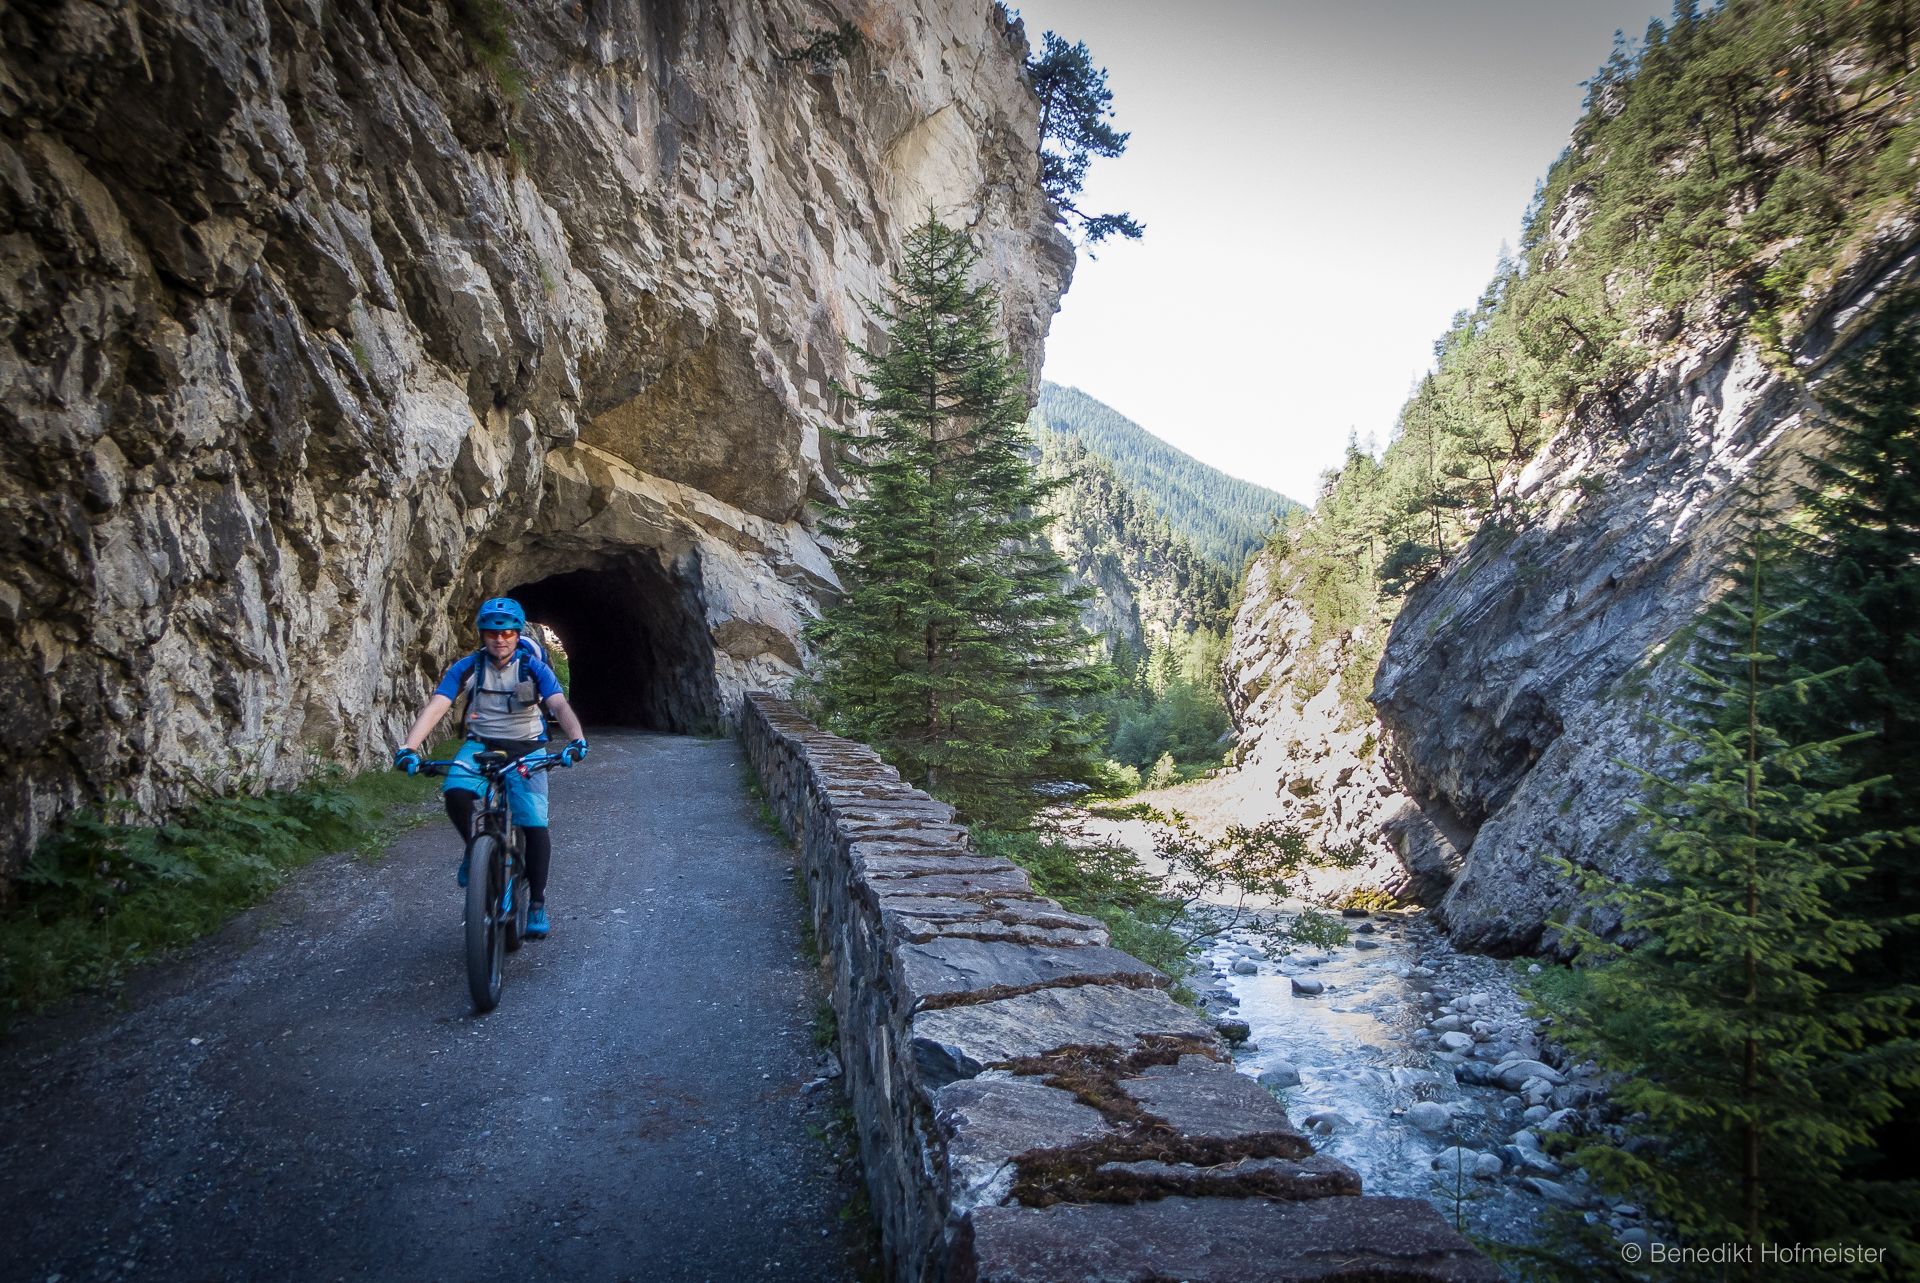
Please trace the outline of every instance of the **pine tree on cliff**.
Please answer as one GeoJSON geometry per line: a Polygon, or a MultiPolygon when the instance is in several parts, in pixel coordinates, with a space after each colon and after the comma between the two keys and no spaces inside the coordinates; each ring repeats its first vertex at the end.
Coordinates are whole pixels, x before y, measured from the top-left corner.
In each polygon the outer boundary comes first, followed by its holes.
{"type": "Polygon", "coordinates": [[[1078,220],[1090,245],[1114,235],[1139,240],[1145,229],[1126,212],[1090,215],[1080,211],[1074,199],[1081,192],[1092,157],[1117,157],[1123,153],[1130,135],[1114,129],[1108,119],[1112,114],[1112,97],[1105,69],[1095,67],[1085,42],[1068,43],[1052,31],[1044,32],[1042,52],[1027,62],[1028,75],[1040,102],[1040,180],[1043,191],[1065,215],[1078,220]]]}
{"type": "Polygon", "coordinates": [[[904,774],[958,805],[971,820],[1008,821],[1032,811],[1034,784],[1050,779],[1089,778],[1101,727],[1083,705],[1108,681],[1079,622],[1081,595],[1066,591],[1067,571],[1047,542],[1041,501],[1057,483],[1039,480],[1027,455],[1025,385],[998,338],[999,301],[992,287],[970,283],[979,256],[963,233],[931,219],[908,236],[902,268],[874,315],[889,340],[883,352],[852,346],[866,373],[853,399],[871,415],[871,435],[843,435],[849,475],[862,484],[861,494],[826,523],[840,541],[838,566],[846,592],[809,631],[818,660],[808,688],[831,726],[880,749],[904,774]]]}
{"type": "Polygon", "coordinates": [[[1781,699],[1833,677],[1790,674],[1778,654],[1797,632],[1796,607],[1779,601],[1789,582],[1781,542],[1752,516],[1732,589],[1697,625],[1677,717],[1662,721],[1687,760],[1673,776],[1641,771],[1647,791],[1638,811],[1663,876],[1616,886],[1586,873],[1587,890],[1620,915],[1623,938],[1640,942],[1625,950],[1574,929],[1589,959],[1612,957],[1561,1029],[1568,1048],[1621,1077],[1613,1097],[1643,1140],[1621,1145],[1596,1136],[1572,1156],[1607,1188],[1647,1201],[1654,1216],[1695,1242],[1789,1242],[1810,1211],[1850,1201],[1843,1164],[1891,1114],[1912,1069],[1868,1042],[1891,1013],[1873,998],[1834,991],[1821,978],[1877,946],[1879,932],[1835,908],[1865,873],[1874,838],[1834,834],[1859,808],[1864,782],[1834,783],[1836,761],[1859,735],[1790,740],[1766,716],[1781,699]]]}

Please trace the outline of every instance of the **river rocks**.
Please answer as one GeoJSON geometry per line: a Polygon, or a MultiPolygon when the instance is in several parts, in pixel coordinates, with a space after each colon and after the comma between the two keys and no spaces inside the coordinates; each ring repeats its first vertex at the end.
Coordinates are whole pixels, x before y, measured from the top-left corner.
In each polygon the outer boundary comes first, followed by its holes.
{"type": "Polygon", "coordinates": [[[1302,996],[1316,996],[1325,993],[1325,986],[1323,982],[1311,977],[1290,976],[1291,989],[1294,994],[1302,996]]]}
{"type": "Polygon", "coordinates": [[[1297,1086],[1301,1083],[1299,1069],[1289,1062],[1279,1061],[1260,1073],[1257,1080],[1261,1086],[1271,1090],[1282,1089],[1297,1086]]]}
{"type": "Polygon", "coordinates": [[[1308,1113],[1303,1120],[1303,1125],[1321,1135],[1329,1135],[1352,1126],[1350,1121],[1338,1112],[1331,1110],[1321,1110],[1308,1113]]]}
{"type": "Polygon", "coordinates": [[[1561,1084],[1566,1080],[1558,1071],[1540,1061],[1529,1059],[1515,1059],[1500,1063],[1494,1069],[1494,1080],[1510,1091],[1524,1091],[1528,1082],[1536,1080],[1549,1086],[1561,1084]]]}
{"type": "Polygon", "coordinates": [[[1445,1130],[1452,1124],[1452,1111],[1445,1106],[1432,1101],[1419,1101],[1410,1106],[1405,1115],[1407,1123],[1425,1132],[1434,1133],[1445,1130]]]}
{"type": "Polygon", "coordinates": [[[1251,1026],[1247,1021],[1236,1018],[1216,1018],[1211,1023],[1218,1034],[1229,1043],[1244,1043],[1251,1037],[1251,1026]]]}
{"type": "Polygon", "coordinates": [[[1559,1182],[1539,1176],[1526,1176],[1520,1182],[1528,1191],[1559,1205],[1571,1208],[1580,1208],[1586,1206],[1587,1200],[1585,1196],[1573,1188],[1559,1182]]]}
{"type": "Polygon", "coordinates": [[[1474,1042],[1472,1035],[1462,1032],[1450,1032],[1440,1035],[1438,1042],[1441,1048],[1448,1053],[1463,1054],[1472,1049],[1474,1042]]]}
{"type": "Polygon", "coordinates": [[[1259,974],[1259,966],[1253,959],[1243,957],[1235,960],[1231,965],[1231,969],[1234,974],[1245,976],[1251,976],[1259,974]]]}

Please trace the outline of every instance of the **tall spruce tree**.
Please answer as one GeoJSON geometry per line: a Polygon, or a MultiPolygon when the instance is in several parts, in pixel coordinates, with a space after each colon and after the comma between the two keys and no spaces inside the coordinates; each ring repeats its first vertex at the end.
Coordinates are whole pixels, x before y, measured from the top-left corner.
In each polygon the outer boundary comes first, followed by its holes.
{"type": "Polygon", "coordinates": [[[808,632],[818,660],[808,687],[831,726],[880,748],[907,776],[958,805],[969,819],[1006,823],[1031,812],[1038,800],[1033,786],[1046,780],[1090,777],[1101,730],[1089,701],[1109,680],[1078,620],[1083,595],[1067,591],[1067,571],[1044,537],[1049,520],[1040,502],[1058,483],[1039,480],[1027,453],[1025,383],[998,340],[999,301],[992,287],[971,282],[978,255],[965,234],[931,217],[907,238],[902,267],[874,316],[889,338],[883,351],[852,345],[866,372],[853,400],[872,415],[870,435],[840,434],[859,494],[824,524],[839,540],[837,563],[846,592],[808,632]]]}
{"type": "MultiPolygon", "coordinates": [[[[1815,685],[1806,701],[1783,701],[1776,713],[1781,724],[1805,739],[1865,730],[1870,735],[1848,746],[1837,763],[1840,778],[1868,780],[1857,815],[1837,826],[1843,831],[1884,835],[1864,879],[1841,895],[1839,908],[1875,927],[1880,943],[1822,978],[1834,989],[1880,1005],[1884,1027],[1872,1042],[1882,1055],[1905,1063],[1908,1088],[1920,1085],[1920,859],[1920,789],[1913,772],[1920,759],[1920,293],[1910,290],[1889,300],[1878,339],[1819,389],[1829,448],[1808,462],[1813,476],[1800,490],[1804,532],[1797,551],[1808,607],[1786,656],[1803,673],[1837,670],[1833,680],[1815,685]]],[[[1834,1224],[1896,1245],[1911,1273],[1920,1269],[1920,1106],[1910,1090],[1895,1116],[1849,1166],[1849,1201],[1826,1208],[1834,1224]]]]}
{"type": "Polygon", "coordinates": [[[1907,1074],[1871,1044],[1889,1015],[1874,999],[1834,991],[1822,979],[1877,946],[1879,932],[1835,907],[1865,875],[1874,836],[1838,833],[1857,812],[1866,781],[1839,782],[1834,764],[1859,732],[1803,741],[1784,736],[1766,714],[1783,699],[1835,677],[1790,673],[1778,652],[1794,638],[1797,606],[1780,602],[1788,581],[1779,539],[1756,524],[1745,539],[1732,590],[1706,612],[1695,630],[1676,717],[1663,720],[1686,761],[1672,776],[1642,770],[1647,793],[1638,811],[1661,874],[1632,884],[1607,884],[1586,873],[1587,890],[1619,913],[1627,949],[1575,930],[1588,959],[1610,962],[1594,971],[1588,995],[1562,1027],[1567,1046],[1620,1077],[1613,1096],[1640,1138],[1620,1145],[1597,1135],[1572,1155],[1606,1187],[1647,1201],[1653,1213],[1692,1241],[1742,1243],[1755,1252],[1747,1277],[1790,1277],[1793,1270],[1757,1260],[1762,1241],[1790,1242],[1809,1208],[1846,1200],[1844,1164],[1892,1114],[1907,1074]]]}

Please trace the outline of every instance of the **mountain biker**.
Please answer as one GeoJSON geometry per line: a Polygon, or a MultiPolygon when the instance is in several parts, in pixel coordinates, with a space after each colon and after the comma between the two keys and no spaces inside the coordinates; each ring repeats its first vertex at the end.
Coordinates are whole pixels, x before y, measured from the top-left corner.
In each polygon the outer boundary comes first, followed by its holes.
{"type": "MultiPolygon", "coordinates": [[[[546,714],[556,720],[570,739],[558,756],[566,767],[584,759],[588,748],[583,729],[537,644],[525,636],[527,618],[520,604],[509,597],[486,600],[476,613],[475,623],[483,647],[453,664],[418,713],[403,743],[394,750],[394,767],[414,775],[422,765],[420,749],[433,728],[463,693],[467,701],[461,724],[466,736],[441,789],[447,813],[465,843],[484,781],[471,764],[480,751],[501,751],[518,758],[548,741],[546,714]]],[[[525,777],[510,771],[505,777],[513,823],[523,833],[530,898],[526,936],[539,939],[550,933],[544,898],[551,856],[547,776],[539,771],[525,777]]],[[[457,880],[464,888],[470,872],[464,854],[457,880]]]]}

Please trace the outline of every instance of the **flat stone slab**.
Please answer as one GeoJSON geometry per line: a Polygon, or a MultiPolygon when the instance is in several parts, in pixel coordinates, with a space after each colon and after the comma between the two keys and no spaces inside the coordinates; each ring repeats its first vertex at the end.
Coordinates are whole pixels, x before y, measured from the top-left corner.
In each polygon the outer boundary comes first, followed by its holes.
{"type": "Polygon", "coordinates": [[[965,848],[954,848],[950,853],[931,849],[862,842],[854,844],[853,863],[868,878],[907,879],[934,874],[969,875],[1006,872],[1017,867],[1007,860],[981,856],[965,848]]]}
{"type": "Polygon", "coordinates": [[[1006,870],[963,874],[931,874],[908,878],[873,877],[861,880],[866,892],[884,906],[883,897],[929,895],[960,896],[974,895],[991,896],[1029,894],[1033,888],[1025,870],[1010,867],[1006,870]]]}
{"type": "Polygon", "coordinates": [[[1503,1275],[1424,1201],[1404,1198],[1336,1197],[1300,1202],[1172,1197],[1138,1204],[1060,1204],[1048,1208],[980,1207],[971,1214],[959,1235],[948,1277],[953,1283],[1160,1283],[1175,1279],[1196,1283],[1501,1283],[1503,1275]]]}
{"type": "Polygon", "coordinates": [[[1168,1072],[1119,1079],[1118,1087],[1146,1111],[1162,1119],[1184,1140],[1242,1141],[1257,1137],[1282,1147],[1288,1156],[1302,1159],[1311,1153],[1310,1144],[1291,1122],[1283,1106],[1255,1080],[1223,1066],[1218,1069],[1182,1065],[1167,1067],[1168,1072]]]}
{"type": "Polygon", "coordinates": [[[1059,984],[1122,984],[1165,988],[1169,981],[1162,973],[1121,951],[1098,946],[1062,947],[962,938],[947,938],[921,943],[903,943],[891,951],[896,990],[909,1011],[956,1004],[972,994],[983,994],[982,1000],[1008,996],[1017,991],[1059,984]]]}
{"type": "Polygon", "coordinates": [[[1016,1175],[1014,1160],[1027,1153],[1104,1138],[1113,1130],[1099,1111],[1077,1100],[1070,1092],[1046,1086],[1034,1078],[1007,1077],[963,1080],[949,1084],[934,1094],[935,1126],[945,1142],[950,1217],[957,1219],[978,1206],[1004,1202],[1016,1175]]]}
{"type": "Polygon", "coordinates": [[[1254,1195],[1295,1200],[1358,1195],[1362,1192],[1360,1176],[1352,1168],[1329,1156],[1311,1155],[1303,1159],[1253,1158],[1211,1165],[1146,1161],[1105,1163],[1096,1169],[1095,1176],[1120,1188],[1139,1189],[1141,1198],[1175,1194],[1243,1196],[1254,1195]]]}
{"type": "Polygon", "coordinates": [[[947,920],[916,919],[890,913],[885,915],[889,930],[904,940],[924,941],[945,937],[957,937],[1062,947],[1110,944],[1110,936],[1105,927],[1098,924],[1085,928],[1036,926],[1020,923],[1008,923],[995,918],[947,920]]]}
{"type": "Polygon", "coordinates": [[[969,1078],[992,1066],[1076,1045],[1105,1045],[1131,1052],[1142,1038],[1154,1035],[1186,1037],[1217,1045],[1217,1036],[1204,1020],[1156,989],[1084,984],[1073,988],[1050,988],[988,1002],[921,1013],[911,1018],[909,1035],[923,1090],[929,1092],[957,1079],[969,1078]]]}

